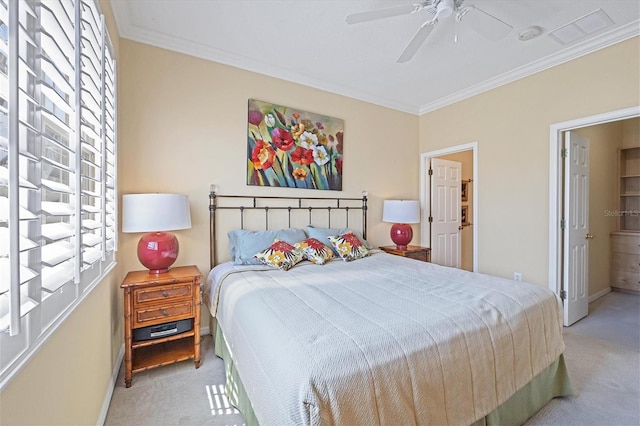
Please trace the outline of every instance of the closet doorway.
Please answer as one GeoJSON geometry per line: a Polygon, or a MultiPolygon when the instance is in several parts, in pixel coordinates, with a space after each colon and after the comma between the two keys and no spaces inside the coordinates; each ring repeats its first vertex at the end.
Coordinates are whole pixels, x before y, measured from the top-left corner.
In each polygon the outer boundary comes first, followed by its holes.
{"type": "Polygon", "coordinates": [[[619,149],[640,145],[638,128],[640,121],[640,107],[627,109],[557,124],[551,126],[550,208],[549,287],[563,298],[564,312],[564,325],[569,326],[588,314],[588,303],[612,291],[611,272],[615,266],[611,254],[611,235],[618,230],[619,218],[615,215],[620,212],[619,201],[616,194],[619,184],[617,168],[619,149]],[[578,280],[575,267],[570,268],[568,238],[571,228],[569,215],[575,208],[573,199],[564,197],[565,181],[572,179],[564,168],[563,145],[570,133],[588,140],[589,161],[587,205],[588,230],[585,239],[587,252],[582,273],[585,281],[578,280]]]}
{"type": "MultiPolygon", "coordinates": [[[[421,224],[421,246],[431,247],[432,262],[438,263],[437,259],[445,260],[453,256],[447,256],[451,253],[438,253],[438,247],[456,248],[445,244],[438,244],[436,230],[433,224],[433,220],[444,208],[438,204],[445,197],[439,197],[432,189],[432,184],[434,177],[429,171],[434,159],[438,163],[457,163],[461,165],[460,174],[457,178],[459,182],[457,206],[461,207],[458,216],[459,223],[457,227],[460,258],[459,268],[477,272],[478,257],[477,253],[478,241],[478,169],[477,165],[478,151],[477,141],[467,144],[461,145],[421,154],[420,177],[420,199],[422,211],[421,224]]],[[[449,200],[446,205],[453,205],[449,200]]],[[[450,234],[449,239],[454,238],[450,234]]]]}

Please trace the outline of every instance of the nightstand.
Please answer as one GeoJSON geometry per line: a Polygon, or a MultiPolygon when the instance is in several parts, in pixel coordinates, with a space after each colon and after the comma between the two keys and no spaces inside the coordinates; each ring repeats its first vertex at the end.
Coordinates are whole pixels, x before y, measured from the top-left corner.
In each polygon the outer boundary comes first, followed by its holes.
{"type": "Polygon", "coordinates": [[[129,272],[121,285],[124,291],[125,341],[125,386],[130,388],[133,373],[186,360],[193,359],[197,369],[200,364],[200,311],[201,297],[200,282],[202,275],[196,266],[173,267],[169,272],[161,274],[150,274],[148,270],[129,272]]]}
{"type": "Polygon", "coordinates": [[[426,262],[430,262],[430,253],[431,249],[427,247],[414,246],[408,245],[406,250],[400,250],[395,247],[397,246],[386,246],[378,247],[382,250],[387,253],[400,256],[423,261],[426,262]]]}

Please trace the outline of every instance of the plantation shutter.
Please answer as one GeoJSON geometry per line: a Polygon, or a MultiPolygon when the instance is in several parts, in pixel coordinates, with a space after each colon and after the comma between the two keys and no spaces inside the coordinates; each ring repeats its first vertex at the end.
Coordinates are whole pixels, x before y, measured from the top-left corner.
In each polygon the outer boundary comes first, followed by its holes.
{"type": "Polygon", "coordinates": [[[93,0],[0,0],[0,363],[0,379],[3,384],[13,371],[55,327],[115,263],[115,169],[115,66],[101,13],[93,0]]]}

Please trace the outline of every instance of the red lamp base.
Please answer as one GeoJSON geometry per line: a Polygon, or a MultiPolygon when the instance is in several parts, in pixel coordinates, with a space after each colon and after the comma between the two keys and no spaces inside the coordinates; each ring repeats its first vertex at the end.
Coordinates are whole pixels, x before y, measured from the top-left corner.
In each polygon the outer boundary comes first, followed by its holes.
{"type": "Polygon", "coordinates": [[[407,224],[394,224],[391,228],[390,234],[391,240],[395,243],[398,250],[406,250],[408,245],[412,239],[413,233],[411,225],[407,224]]]}
{"type": "Polygon", "coordinates": [[[141,237],[138,243],[137,250],[138,258],[142,265],[149,269],[149,274],[160,274],[168,272],[171,265],[176,261],[179,250],[179,244],[175,235],[170,232],[152,232],[146,234],[141,237]]]}

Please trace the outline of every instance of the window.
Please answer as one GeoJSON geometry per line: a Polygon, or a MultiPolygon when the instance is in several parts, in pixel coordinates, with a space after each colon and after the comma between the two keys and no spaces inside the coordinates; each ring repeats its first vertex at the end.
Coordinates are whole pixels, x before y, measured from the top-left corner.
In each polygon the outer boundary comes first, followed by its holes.
{"type": "Polygon", "coordinates": [[[17,370],[115,263],[116,237],[116,137],[115,64],[103,17],[94,0],[0,0],[0,388],[6,384],[17,370]]]}

